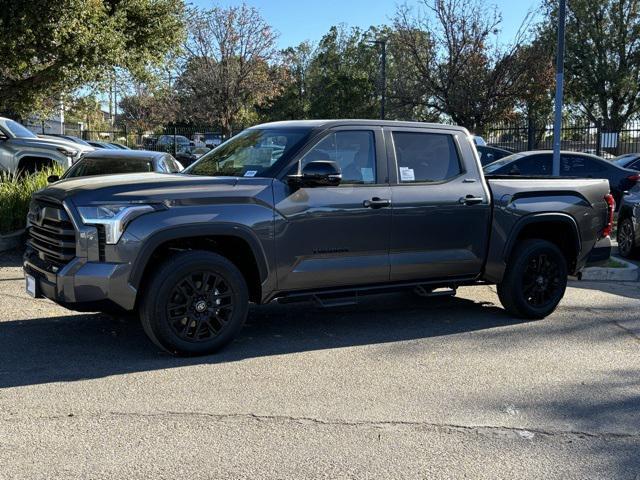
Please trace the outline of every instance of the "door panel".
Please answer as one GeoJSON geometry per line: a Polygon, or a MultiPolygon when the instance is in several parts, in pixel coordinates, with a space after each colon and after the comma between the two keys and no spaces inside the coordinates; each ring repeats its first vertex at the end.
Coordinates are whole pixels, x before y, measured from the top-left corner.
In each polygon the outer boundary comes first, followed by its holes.
{"type": "Polygon", "coordinates": [[[390,199],[390,186],[354,187],[341,187],[302,188],[276,202],[276,209],[281,218],[276,219],[278,271],[278,286],[280,290],[310,289],[384,282],[389,281],[389,232],[391,224],[391,208],[372,209],[364,207],[364,202],[376,197],[390,199]]]}
{"type": "MultiPolygon", "coordinates": [[[[390,170],[396,170],[395,180],[391,185],[393,210],[390,257],[392,281],[411,281],[435,279],[457,276],[473,276],[480,273],[485,258],[490,218],[490,198],[475,165],[464,165],[461,161],[460,144],[453,135],[426,131],[422,129],[414,133],[425,136],[408,140],[389,132],[387,140],[393,142],[393,161],[390,170]]],[[[474,158],[470,148],[465,158],[474,158]]]]}
{"type": "Polygon", "coordinates": [[[391,207],[376,200],[390,200],[391,194],[387,179],[386,156],[381,128],[351,128],[331,131],[315,145],[301,155],[301,164],[314,160],[335,160],[343,171],[344,182],[339,187],[320,187],[293,189],[283,181],[276,181],[274,187],[276,215],[275,224],[278,272],[278,290],[285,291],[324,288],[389,282],[389,252],[391,217],[391,207]]]}

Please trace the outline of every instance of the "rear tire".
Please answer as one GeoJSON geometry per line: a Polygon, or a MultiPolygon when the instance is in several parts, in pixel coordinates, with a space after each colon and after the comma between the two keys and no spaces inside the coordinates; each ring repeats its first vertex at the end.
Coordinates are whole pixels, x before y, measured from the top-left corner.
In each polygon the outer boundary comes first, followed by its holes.
{"type": "Polygon", "coordinates": [[[148,283],[140,307],[140,319],[145,332],[156,345],[174,355],[185,356],[205,355],[215,352],[230,342],[239,332],[246,319],[248,308],[248,289],[244,278],[239,270],[227,259],[215,253],[204,251],[186,251],[175,254],[157,269],[148,283]]]}
{"type": "Polygon", "coordinates": [[[617,240],[618,242],[618,250],[621,256],[627,258],[633,258],[637,252],[637,248],[635,240],[635,230],[633,222],[630,218],[625,218],[618,226],[617,240]]]}
{"type": "Polygon", "coordinates": [[[553,312],[563,297],[566,289],[568,272],[566,259],[558,247],[550,242],[538,239],[524,240],[515,250],[509,260],[503,281],[497,286],[498,296],[505,309],[511,314],[519,318],[534,319],[540,319],[544,318],[553,312]]]}

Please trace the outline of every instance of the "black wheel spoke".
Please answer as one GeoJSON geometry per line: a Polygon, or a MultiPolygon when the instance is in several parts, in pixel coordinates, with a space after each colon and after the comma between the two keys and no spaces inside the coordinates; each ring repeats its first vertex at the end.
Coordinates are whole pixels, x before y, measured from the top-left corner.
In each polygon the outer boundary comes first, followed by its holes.
{"type": "Polygon", "coordinates": [[[233,312],[233,292],[223,278],[213,272],[205,271],[197,271],[189,274],[176,283],[168,299],[166,310],[168,322],[176,335],[184,340],[195,342],[207,341],[217,336],[225,327],[233,312]]]}
{"type": "Polygon", "coordinates": [[[554,256],[544,252],[540,252],[532,255],[528,262],[523,275],[521,286],[523,295],[529,304],[536,307],[542,307],[554,300],[561,287],[561,281],[559,277],[560,267],[558,260],[554,256]]]}

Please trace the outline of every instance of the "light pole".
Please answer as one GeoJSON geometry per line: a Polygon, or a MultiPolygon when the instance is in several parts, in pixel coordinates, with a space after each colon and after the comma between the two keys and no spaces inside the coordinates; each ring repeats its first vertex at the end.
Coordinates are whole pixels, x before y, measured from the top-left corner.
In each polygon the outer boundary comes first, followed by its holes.
{"type": "Polygon", "coordinates": [[[553,152],[553,163],[552,172],[553,176],[560,176],[560,170],[561,131],[562,123],[563,96],[564,78],[564,61],[565,39],[566,9],[566,0],[560,0],[559,4],[558,19],[557,59],[556,64],[556,84],[555,107],[554,133],[553,152]]]}
{"type": "Polygon", "coordinates": [[[379,39],[370,41],[368,43],[381,47],[381,81],[380,79],[381,87],[381,96],[380,117],[381,121],[385,119],[386,93],[386,51],[387,39],[379,39]]]}

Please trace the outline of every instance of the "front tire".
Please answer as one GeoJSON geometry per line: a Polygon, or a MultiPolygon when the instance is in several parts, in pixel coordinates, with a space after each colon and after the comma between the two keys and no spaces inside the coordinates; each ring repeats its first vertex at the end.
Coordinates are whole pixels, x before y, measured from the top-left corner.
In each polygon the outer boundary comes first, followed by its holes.
{"type": "Polygon", "coordinates": [[[511,314],[519,318],[534,319],[540,319],[544,318],[553,312],[563,297],[566,289],[568,272],[566,259],[558,247],[550,242],[538,239],[524,240],[515,250],[511,256],[502,282],[497,287],[498,295],[503,306],[511,314]]]}
{"type": "Polygon", "coordinates": [[[140,314],[141,322],[146,333],[156,345],[174,355],[187,356],[211,354],[229,343],[239,332],[246,319],[248,308],[248,289],[243,276],[234,264],[220,255],[205,251],[186,251],[175,254],[157,269],[148,283],[141,303],[140,314]]]}
{"type": "Polygon", "coordinates": [[[618,243],[618,250],[621,256],[627,258],[633,258],[637,250],[635,239],[635,230],[633,222],[630,218],[626,218],[619,224],[617,237],[618,243]]]}

